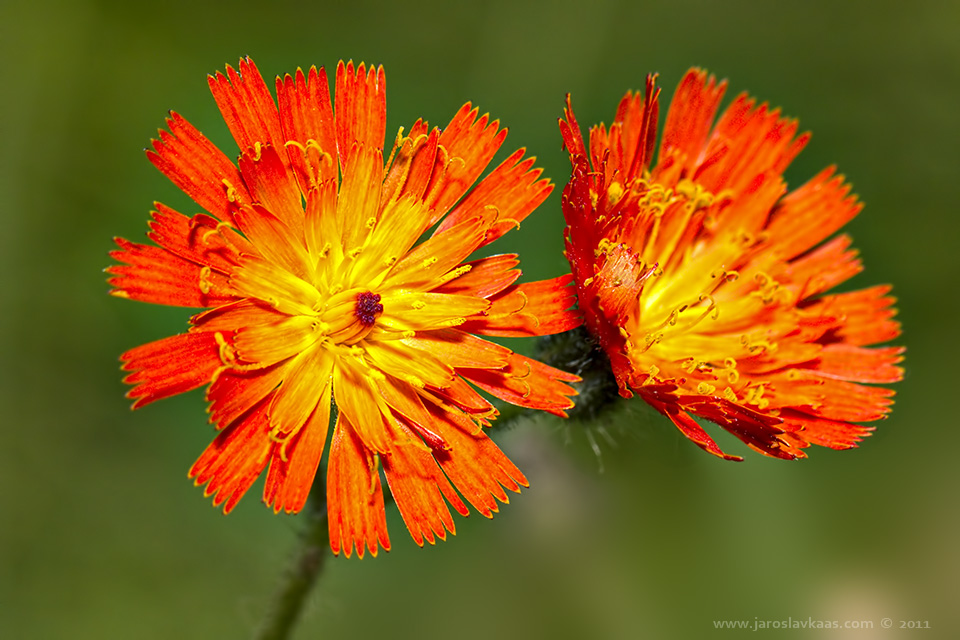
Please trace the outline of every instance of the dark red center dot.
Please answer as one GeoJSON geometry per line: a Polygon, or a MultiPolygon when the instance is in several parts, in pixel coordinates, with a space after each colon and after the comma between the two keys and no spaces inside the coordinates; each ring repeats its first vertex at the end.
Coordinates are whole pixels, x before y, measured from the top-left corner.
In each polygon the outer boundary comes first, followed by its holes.
{"type": "Polygon", "coordinates": [[[381,295],[370,292],[363,292],[358,295],[355,310],[355,315],[363,326],[368,327],[374,325],[378,316],[383,312],[384,308],[380,303],[381,295]]]}

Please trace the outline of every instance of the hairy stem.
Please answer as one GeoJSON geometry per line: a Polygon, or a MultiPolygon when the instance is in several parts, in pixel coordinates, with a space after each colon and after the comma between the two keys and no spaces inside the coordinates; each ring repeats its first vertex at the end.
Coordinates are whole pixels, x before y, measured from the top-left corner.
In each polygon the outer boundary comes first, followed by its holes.
{"type": "Polygon", "coordinates": [[[272,605],[255,637],[258,640],[285,640],[289,638],[302,610],[306,598],[323,569],[329,550],[329,538],[328,523],[323,476],[325,471],[322,467],[318,472],[304,514],[306,522],[293,561],[274,597],[272,605]]]}

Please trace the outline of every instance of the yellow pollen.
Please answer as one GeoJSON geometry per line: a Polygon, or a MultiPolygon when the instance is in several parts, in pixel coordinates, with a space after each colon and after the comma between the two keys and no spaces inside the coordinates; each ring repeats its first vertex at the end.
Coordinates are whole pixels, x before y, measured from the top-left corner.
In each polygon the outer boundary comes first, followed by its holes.
{"type": "Polygon", "coordinates": [[[756,353],[758,351],[770,352],[776,350],[776,344],[764,339],[760,339],[752,340],[745,335],[743,335],[740,340],[742,345],[752,354],[756,353]]]}
{"type": "Polygon", "coordinates": [[[464,265],[452,270],[443,276],[435,283],[434,287],[442,285],[463,275],[472,269],[472,265],[464,265]]]}
{"type": "Polygon", "coordinates": [[[613,182],[609,185],[608,192],[608,199],[611,204],[616,203],[624,193],[624,189],[622,184],[618,182],[613,182]]]}
{"type": "Polygon", "coordinates": [[[214,376],[218,377],[222,369],[228,369],[241,372],[246,371],[250,371],[264,368],[265,365],[254,363],[244,365],[237,362],[237,352],[235,348],[228,343],[221,332],[215,332],[214,336],[219,348],[219,357],[225,366],[217,370],[214,376]]]}
{"type": "Polygon", "coordinates": [[[227,236],[222,233],[223,228],[231,229],[232,228],[230,224],[225,222],[219,222],[215,228],[207,230],[201,237],[201,241],[205,244],[208,244],[209,238],[215,235],[219,235],[225,240],[227,240],[227,236]]]}
{"type": "Polygon", "coordinates": [[[704,382],[700,382],[697,388],[698,393],[705,395],[712,394],[716,389],[716,387],[708,383],[704,382]]]}
{"type": "Polygon", "coordinates": [[[222,179],[222,183],[224,184],[228,201],[232,203],[237,202],[238,198],[238,194],[236,189],[232,183],[226,179],[222,179]]]}
{"type": "Polygon", "coordinates": [[[418,377],[412,374],[405,374],[404,378],[406,381],[419,389],[423,389],[426,386],[424,381],[418,377]]]}
{"type": "Polygon", "coordinates": [[[209,266],[205,266],[201,268],[199,278],[199,288],[203,294],[209,294],[211,288],[211,284],[209,279],[212,271],[209,266]]]}
{"type": "Polygon", "coordinates": [[[418,310],[422,310],[426,305],[423,301],[417,300],[419,301],[414,301],[412,305],[413,309],[418,310]]]}
{"type": "Polygon", "coordinates": [[[763,411],[769,404],[769,399],[763,397],[765,389],[765,383],[760,383],[758,386],[748,388],[744,395],[744,404],[753,404],[763,411]]]}
{"type": "Polygon", "coordinates": [[[732,388],[728,386],[724,389],[723,396],[728,400],[732,402],[737,402],[738,398],[736,394],[732,389],[732,388]]]}
{"type": "Polygon", "coordinates": [[[262,147],[262,142],[255,142],[253,146],[254,152],[253,162],[257,162],[261,159],[262,147]]]}
{"type": "Polygon", "coordinates": [[[372,495],[379,489],[378,479],[380,461],[379,454],[375,452],[372,457],[372,462],[370,465],[370,479],[369,483],[370,485],[369,494],[372,495]]]}

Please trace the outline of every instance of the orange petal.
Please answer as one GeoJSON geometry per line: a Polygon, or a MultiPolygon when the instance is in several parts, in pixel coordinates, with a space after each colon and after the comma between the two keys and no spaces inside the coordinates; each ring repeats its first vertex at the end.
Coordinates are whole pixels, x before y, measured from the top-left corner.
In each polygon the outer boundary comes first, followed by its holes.
{"type": "Polygon", "coordinates": [[[851,192],[851,186],[844,182],[843,176],[835,176],[835,167],[828,167],[802,186],[785,196],[773,211],[767,230],[771,241],[783,254],[783,259],[790,259],[808,250],[841,228],[862,210],[862,205],[851,192]]]}
{"type": "Polygon", "coordinates": [[[504,503],[509,501],[504,488],[514,492],[520,492],[520,486],[526,487],[530,485],[522,473],[485,434],[481,429],[465,418],[460,418],[433,407],[428,407],[436,418],[434,425],[442,437],[450,446],[450,451],[434,451],[434,457],[452,483],[468,502],[484,516],[490,518],[498,509],[497,500],[504,503]]]}
{"type": "Polygon", "coordinates": [[[521,274],[521,270],[513,268],[519,263],[516,254],[501,254],[465,263],[464,266],[470,266],[470,270],[454,279],[434,289],[434,293],[443,293],[474,296],[480,298],[487,298],[502,291],[507,287],[514,283],[521,274]]]}
{"type": "Polygon", "coordinates": [[[277,512],[298,513],[303,507],[309,495],[323,452],[329,424],[331,407],[331,388],[329,383],[324,389],[317,404],[307,420],[288,441],[277,443],[278,453],[271,461],[264,488],[263,501],[277,512]]]}
{"type": "Polygon", "coordinates": [[[858,257],[858,251],[850,248],[852,241],[850,237],[844,234],[836,237],[797,258],[786,266],[782,273],[773,273],[775,278],[792,283],[791,288],[797,291],[797,301],[806,300],[815,295],[828,290],[846,281],[863,270],[863,266],[858,257]]]}
{"type": "Polygon", "coordinates": [[[302,353],[313,345],[322,337],[320,323],[317,318],[306,316],[281,316],[277,320],[268,324],[241,326],[232,341],[238,357],[246,363],[254,363],[266,366],[302,353]]]}
{"type": "MultiPolygon", "coordinates": [[[[427,411],[418,393],[412,385],[396,379],[391,376],[387,376],[382,380],[377,380],[376,385],[379,392],[390,408],[394,411],[393,418],[399,420],[404,417],[408,426],[422,438],[431,449],[445,449],[450,448],[432,428],[433,418],[427,411]]],[[[400,446],[407,446],[409,437],[394,438],[399,441],[400,446]]],[[[388,426],[392,421],[388,418],[388,426]]]]}
{"type": "Polygon", "coordinates": [[[399,139],[383,184],[383,197],[385,201],[409,197],[420,203],[429,186],[439,178],[443,171],[445,155],[438,155],[438,146],[440,135],[439,129],[435,128],[427,133],[428,124],[419,119],[404,138],[399,139]]]}
{"type": "Polygon", "coordinates": [[[843,323],[837,330],[837,334],[849,344],[858,345],[867,345],[886,342],[900,336],[900,323],[892,319],[897,313],[892,307],[896,299],[887,295],[892,288],[888,285],[879,285],[867,289],[825,296],[817,300],[804,309],[813,315],[828,315],[835,314],[844,319],[843,323]]]}
{"type": "Polygon", "coordinates": [[[699,69],[690,69],[680,82],[671,100],[664,127],[659,155],[660,163],[670,155],[675,155],[682,165],[691,168],[706,145],[707,136],[726,88],[726,80],[718,84],[714,77],[699,69]]]}
{"type": "Polygon", "coordinates": [[[153,150],[147,150],[147,158],[179,188],[205,210],[225,222],[232,222],[232,213],[238,206],[252,201],[238,169],[225,154],[177,113],[171,111],[166,123],[171,132],[159,131],[159,140],[152,141],[153,150]]]}
{"type": "Polygon", "coordinates": [[[382,458],[384,471],[392,494],[410,534],[419,546],[423,546],[424,540],[435,545],[435,538],[446,539],[446,532],[456,533],[453,519],[443,497],[462,515],[468,515],[467,509],[430,453],[412,442],[417,438],[401,423],[396,423],[399,434],[396,439],[400,444],[394,447],[390,455],[382,458]]]}
{"type": "Polygon", "coordinates": [[[384,288],[400,287],[422,289],[433,289],[430,283],[452,270],[484,242],[484,236],[487,230],[487,223],[480,218],[474,217],[460,222],[433,236],[405,255],[392,269],[383,284],[384,288]]]}
{"type": "Polygon", "coordinates": [[[643,284],[652,273],[655,268],[645,269],[628,245],[618,244],[607,250],[602,266],[596,274],[592,285],[596,290],[598,308],[609,321],[620,325],[624,324],[630,313],[635,312],[643,284]]]}
{"type": "Polygon", "coordinates": [[[440,294],[429,292],[410,292],[397,289],[384,294],[381,300],[385,310],[378,320],[378,325],[384,328],[400,331],[426,331],[462,325],[467,317],[487,311],[491,306],[489,301],[471,296],[440,294]]]}
{"type": "Polygon", "coordinates": [[[386,123],[385,76],[382,66],[375,69],[371,66],[368,72],[363,62],[355,70],[352,60],[345,65],[341,60],[337,69],[334,101],[335,120],[338,148],[342,167],[355,147],[355,143],[359,143],[359,147],[370,151],[383,149],[386,123]]]}
{"type": "Polygon", "coordinates": [[[819,361],[813,369],[818,375],[861,383],[893,383],[903,379],[903,369],[894,365],[901,361],[905,349],[901,347],[867,348],[841,343],[826,345],[820,353],[819,361]]]}
{"type": "Polygon", "coordinates": [[[282,313],[293,315],[315,315],[315,309],[321,308],[323,300],[316,287],[278,265],[265,259],[254,256],[243,256],[242,265],[231,274],[230,283],[239,295],[260,300],[272,306],[282,313]]]}
{"type": "Polygon", "coordinates": [[[555,278],[512,286],[498,294],[491,300],[492,306],[482,316],[469,318],[460,328],[464,331],[486,335],[508,337],[522,337],[554,334],[570,330],[582,324],[582,312],[571,308],[575,301],[575,289],[570,286],[573,277],[568,274],[555,278]]]}
{"type": "Polygon", "coordinates": [[[375,386],[363,370],[340,357],[334,367],[332,377],[334,398],[341,415],[347,418],[366,449],[372,453],[385,453],[391,450],[387,439],[384,413],[389,414],[389,409],[381,408],[375,386]]]}
{"type": "Polygon", "coordinates": [[[355,143],[347,157],[341,160],[341,165],[343,178],[339,189],[336,214],[340,227],[340,234],[345,252],[349,253],[351,249],[361,248],[376,223],[379,209],[383,174],[383,160],[382,151],[379,147],[355,143]]]}
{"type": "Polygon", "coordinates": [[[682,409],[718,424],[755,450],[769,456],[789,460],[805,456],[800,451],[791,446],[789,439],[783,437],[782,420],[778,417],[754,410],[720,397],[703,395],[681,395],[678,400],[682,409]]]}
{"type": "Polygon", "coordinates": [[[277,109],[268,87],[251,59],[248,57],[240,60],[239,73],[230,66],[226,66],[227,76],[219,72],[208,77],[208,84],[225,121],[242,153],[259,143],[263,145],[269,144],[276,149],[282,149],[285,142],[277,109]]]}
{"type": "Polygon", "coordinates": [[[360,559],[367,548],[374,557],[378,554],[378,544],[389,552],[390,544],[386,526],[383,496],[381,488],[377,456],[365,447],[346,416],[340,412],[334,430],[328,464],[327,481],[327,499],[330,542],[333,553],[338,556],[342,549],[349,558],[355,546],[360,559]]]}
{"type": "Polygon", "coordinates": [[[268,414],[271,427],[277,436],[285,438],[298,431],[314,411],[321,396],[329,385],[334,358],[323,346],[317,345],[301,352],[291,360],[285,372],[283,380],[277,389],[268,408],[268,414]]]}
{"type": "Polygon", "coordinates": [[[232,424],[279,386],[286,374],[290,361],[286,361],[265,368],[245,371],[226,370],[219,374],[209,388],[206,397],[210,404],[210,421],[214,423],[221,429],[232,424]]]}
{"type": "Polygon", "coordinates": [[[441,359],[397,340],[371,342],[366,345],[366,354],[372,364],[385,373],[419,387],[426,385],[442,388],[448,385],[455,376],[453,369],[441,359]]]}
{"type": "Polygon", "coordinates": [[[776,405],[784,407],[804,407],[804,402],[790,399],[794,397],[814,399],[813,406],[806,412],[831,420],[847,422],[867,422],[885,418],[893,402],[894,390],[882,387],[873,387],[840,380],[825,379],[805,370],[801,369],[792,371],[792,376],[786,381],[776,385],[776,405]]]}
{"type": "Polygon", "coordinates": [[[568,92],[565,99],[564,118],[559,119],[559,125],[563,141],[563,145],[567,150],[572,158],[577,156],[586,158],[587,152],[583,141],[583,137],[574,113],[572,107],[571,97],[568,92]]]}
{"type": "MultiPolygon", "coordinates": [[[[296,178],[289,165],[290,161],[286,149],[269,144],[257,144],[253,147],[244,150],[240,157],[239,166],[245,182],[250,190],[254,201],[282,221],[290,229],[293,236],[302,244],[304,212],[300,191],[296,178]]],[[[256,240],[250,239],[256,244],[256,240]]]]}
{"type": "Polygon", "coordinates": [[[441,176],[430,187],[426,200],[436,213],[433,223],[451,208],[477,179],[492,159],[506,136],[506,130],[499,130],[499,121],[489,122],[489,116],[485,114],[478,119],[479,110],[466,103],[461,108],[441,134],[439,144],[446,152],[448,158],[441,176]]]}
{"type": "Polygon", "coordinates": [[[338,178],[329,178],[320,183],[306,195],[304,230],[306,246],[311,256],[322,257],[318,266],[319,272],[332,267],[328,266],[342,264],[343,248],[338,218],[336,214],[338,178]]]}
{"type": "Polygon", "coordinates": [[[474,388],[458,375],[453,380],[450,385],[442,389],[430,389],[421,391],[421,396],[440,406],[449,404],[472,416],[483,424],[489,426],[488,418],[496,417],[498,412],[489,401],[479,394],[474,388]]]}
{"type": "Polygon", "coordinates": [[[132,408],[138,408],[156,400],[189,391],[210,382],[216,372],[223,364],[220,358],[220,348],[213,333],[203,332],[193,332],[168,337],[127,351],[120,358],[123,363],[122,370],[133,372],[124,378],[125,383],[135,385],[126,397],[136,399],[132,408]]]}
{"type": "MultiPolygon", "coordinates": [[[[671,420],[681,433],[705,451],[723,459],[737,461],[742,461],[742,457],[724,453],[716,443],[696,422],[690,415],[683,411],[675,404],[652,399],[645,395],[644,399],[662,414],[671,420]]],[[[643,393],[642,387],[639,392],[643,393]]]]}
{"type": "Polygon", "coordinates": [[[782,409],[780,414],[784,421],[783,427],[798,437],[810,443],[835,449],[847,449],[856,447],[858,442],[870,435],[874,428],[867,426],[822,418],[792,409],[782,409]]]}
{"type": "Polygon", "coordinates": [[[238,329],[245,327],[271,324],[285,319],[289,315],[279,312],[262,301],[246,298],[199,313],[190,319],[190,323],[197,329],[201,329],[205,331],[219,331],[224,332],[224,337],[229,340],[238,329]]]}
{"type": "Polygon", "coordinates": [[[269,438],[269,429],[263,404],[244,420],[236,422],[217,436],[191,468],[188,475],[199,486],[207,484],[204,495],[213,497],[213,506],[224,504],[224,512],[229,513],[266,467],[274,444],[269,438]]]}
{"type": "Polygon", "coordinates": [[[258,253],[257,249],[233,229],[217,222],[215,218],[201,214],[190,218],[160,203],[156,203],[157,210],[151,214],[153,219],[149,224],[150,230],[147,235],[153,241],[175,254],[187,260],[227,273],[240,263],[239,253],[258,253]]]}
{"type": "MultiPolygon", "coordinates": [[[[400,261],[410,261],[410,250],[421,236],[429,217],[429,213],[424,204],[410,196],[406,196],[400,199],[388,201],[381,209],[380,216],[353,266],[351,275],[354,282],[368,282],[372,289],[388,286],[383,284],[384,279],[391,277],[400,261]]],[[[429,254],[420,258],[420,263],[429,258],[429,254]]],[[[421,251],[422,243],[414,252],[421,251]]]]}
{"type": "Polygon", "coordinates": [[[318,172],[314,176],[312,167],[308,166],[304,152],[295,145],[286,145],[291,164],[299,179],[302,192],[306,194],[312,181],[318,182],[337,178],[336,147],[336,132],[327,76],[324,68],[311,67],[306,78],[300,68],[292,78],[288,73],[282,80],[278,77],[276,83],[278,106],[284,140],[296,142],[305,147],[310,140],[315,141],[323,152],[329,154],[335,161],[317,164],[318,172]]]}
{"type": "MultiPolygon", "coordinates": [[[[293,229],[266,209],[258,205],[243,207],[235,213],[235,218],[240,229],[244,234],[259,250],[263,257],[292,274],[302,279],[312,278],[313,268],[313,260],[307,253],[302,233],[293,229]]],[[[303,228],[303,216],[301,211],[299,227],[303,228]]]]}
{"type": "Polygon", "coordinates": [[[506,366],[512,351],[500,345],[479,338],[456,328],[418,333],[415,337],[403,339],[403,343],[413,348],[427,353],[440,360],[450,367],[457,368],[493,368],[498,369],[506,366]]]}
{"type": "Polygon", "coordinates": [[[531,169],[536,160],[533,156],[523,160],[525,149],[519,149],[506,159],[477,185],[450,213],[438,227],[436,235],[463,221],[476,217],[481,218],[490,228],[482,245],[489,244],[511,229],[518,226],[527,216],[549,196],[554,186],[546,179],[538,181],[542,169],[531,169]]]}
{"type": "Polygon", "coordinates": [[[461,369],[457,372],[473,384],[494,396],[512,404],[533,409],[541,409],[558,416],[567,417],[566,411],[575,405],[569,396],[576,395],[576,391],[565,383],[578,381],[579,377],[517,354],[511,354],[508,366],[498,370],[478,369],[461,369]]]}
{"type": "Polygon", "coordinates": [[[618,125],[619,140],[617,144],[622,148],[622,170],[624,183],[642,175],[642,173],[652,162],[656,136],[659,111],[659,99],[660,89],[655,85],[657,74],[647,75],[645,91],[643,97],[638,93],[627,93],[619,105],[614,121],[618,125]]]}
{"type": "Polygon", "coordinates": [[[224,274],[186,260],[163,248],[134,243],[121,238],[114,238],[120,249],[110,252],[111,258],[126,264],[109,266],[105,271],[112,275],[107,282],[112,286],[111,295],[158,304],[199,308],[212,307],[232,302],[236,297],[224,274]]]}

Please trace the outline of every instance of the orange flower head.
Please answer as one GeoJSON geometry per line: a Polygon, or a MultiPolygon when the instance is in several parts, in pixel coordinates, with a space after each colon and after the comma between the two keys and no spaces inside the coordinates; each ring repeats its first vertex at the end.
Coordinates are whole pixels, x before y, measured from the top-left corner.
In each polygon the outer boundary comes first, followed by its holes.
{"type": "Polygon", "coordinates": [[[620,103],[612,125],[592,127],[586,148],[569,99],[560,128],[574,171],[561,200],[568,227],[565,242],[587,328],[608,356],[622,396],[640,395],[704,450],[727,459],[740,459],[723,452],[691,416],[715,422],[761,453],[784,459],[802,458],[809,443],[839,449],[852,447],[873,428],[858,424],[884,418],[892,403],[893,390],[873,385],[900,381],[901,347],[869,347],[900,335],[887,285],[832,295],[825,292],[862,270],[846,234],[827,239],[862,209],[842,177],[830,166],[799,189],[788,192],[782,173],[810,137],[797,134],[797,123],[742,94],[713,122],[726,86],[696,68],[687,73],[674,95],[654,163],[659,96],[655,75],[647,78],[645,95],[628,92],[620,103]]]}
{"type": "Polygon", "coordinates": [[[514,404],[562,415],[571,405],[575,377],[476,336],[543,336],[579,325],[569,276],[518,285],[517,255],[500,255],[464,262],[468,256],[520,223],[553,189],[519,149],[471,189],[505,139],[506,132],[467,103],[443,131],[418,120],[405,135],[402,128],[386,161],[383,152],[386,110],[384,69],[339,63],[333,102],[323,68],[276,79],[277,103],[251,59],[246,59],[209,79],[211,91],[241,152],[237,164],[175,112],[147,154],[152,163],[207,212],[190,217],[157,203],[148,236],[157,246],[118,240],[109,272],[114,295],[153,303],[209,309],[191,318],[190,331],[130,350],[121,357],[135,407],[208,384],[211,420],[221,432],[189,471],[227,513],[266,468],[264,501],[276,511],[297,512],[303,507],[325,448],[332,401],[338,410],[329,450],[326,481],[331,547],[335,553],[389,550],[381,485],[381,468],[411,535],[419,545],[456,532],[447,503],[466,516],[465,500],[489,518],[527,479],[482,431],[498,412],[476,389],[514,404]]]}

